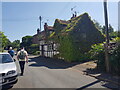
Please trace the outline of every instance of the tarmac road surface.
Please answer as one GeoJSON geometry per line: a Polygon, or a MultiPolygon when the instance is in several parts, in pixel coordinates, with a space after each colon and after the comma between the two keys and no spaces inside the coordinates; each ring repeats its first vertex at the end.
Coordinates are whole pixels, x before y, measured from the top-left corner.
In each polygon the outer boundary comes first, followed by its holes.
{"type": "MultiPolygon", "coordinates": [[[[55,60],[47,59],[40,57],[29,56],[30,60],[29,63],[26,64],[24,76],[19,76],[18,78],[18,82],[12,87],[15,88],[76,88],[80,89],[91,88],[104,88],[111,89],[109,88],[114,88],[117,86],[115,86],[110,83],[105,82],[101,81],[98,80],[92,77],[85,75],[80,71],[73,69],[72,66],[67,65],[60,62],[58,62],[55,60]]],[[[20,71],[18,61],[16,61],[16,64],[18,68],[18,73],[20,73],[20,71]]]]}

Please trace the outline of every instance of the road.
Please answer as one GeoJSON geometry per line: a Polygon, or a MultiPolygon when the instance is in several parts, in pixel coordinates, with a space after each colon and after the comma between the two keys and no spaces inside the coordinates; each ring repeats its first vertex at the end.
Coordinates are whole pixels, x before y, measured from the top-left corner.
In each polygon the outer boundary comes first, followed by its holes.
{"type": "MultiPolygon", "coordinates": [[[[64,64],[62,63],[64,62],[50,59],[45,59],[41,57],[41,58],[30,56],[30,60],[28,64],[26,64],[26,66],[24,76],[20,76],[19,75],[17,84],[14,85],[13,88],[77,88],[81,89],[88,88],[107,88],[109,89],[114,87],[115,86],[109,83],[100,81],[92,77],[85,75],[82,74],[81,71],[76,70],[72,68],[75,65],[69,65],[65,63],[64,64]]],[[[20,73],[19,64],[18,66],[18,61],[16,61],[16,64],[18,68],[18,73],[20,73]]]]}

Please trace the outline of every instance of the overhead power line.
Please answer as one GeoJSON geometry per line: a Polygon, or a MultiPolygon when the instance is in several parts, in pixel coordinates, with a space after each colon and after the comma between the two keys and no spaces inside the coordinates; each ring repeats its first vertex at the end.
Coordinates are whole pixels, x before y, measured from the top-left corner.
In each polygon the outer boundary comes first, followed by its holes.
{"type": "MultiPolygon", "coordinates": [[[[0,18],[1,21],[10,22],[12,21],[13,22],[26,21],[38,21],[38,17],[32,17],[30,18],[1,18],[3,19],[0,18]]],[[[52,20],[57,18],[50,17],[46,16],[48,17],[45,16],[42,16],[42,19],[47,21],[52,20]]]]}

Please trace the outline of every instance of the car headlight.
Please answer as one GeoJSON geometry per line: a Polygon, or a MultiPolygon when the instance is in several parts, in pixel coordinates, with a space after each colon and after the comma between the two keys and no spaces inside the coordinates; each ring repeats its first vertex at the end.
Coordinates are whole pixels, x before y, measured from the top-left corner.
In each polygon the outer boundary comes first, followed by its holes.
{"type": "Polygon", "coordinates": [[[12,71],[8,71],[7,75],[13,74],[17,72],[14,70],[10,70],[12,71]]]}

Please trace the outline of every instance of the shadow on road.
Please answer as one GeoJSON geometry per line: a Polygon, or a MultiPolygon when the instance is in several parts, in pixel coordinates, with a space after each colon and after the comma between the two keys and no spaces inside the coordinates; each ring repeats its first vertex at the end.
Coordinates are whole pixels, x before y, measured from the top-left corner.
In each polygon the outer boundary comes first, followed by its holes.
{"type": "Polygon", "coordinates": [[[7,90],[12,89],[13,86],[9,84],[5,85],[0,88],[0,90],[7,90]]]}
{"type": "Polygon", "coordinates": [[[91,83],[81,87],[76,90],[80,90],[88,88],[93,85],[100,82],[98,79],[97,81],[95,81],[91,83]]]}
{"type": "Polygon", "coordinates": [[[31,64],[28,66],[39,67],[46,67],[50,69],[64,69],[72,67],[78,64],[81,64],[77,62],[75,62],[71,63],[63,61],[64,60],[50,58],[42,57],[38,56],[40,57],[30,58],[31,59],[30,62],[36,62],[31,64]]]}
{"type": "MultiPolygon", "coordinates": [[[[70,68],[76,65],[81,64],[83,63],[76,62],[70,63],[66,62],[63,60],[56,59],[50,58],[42,57],[38,56],[40,57],[29,58],[31,59],[30,62],[36,62],[31,64],[28,66],[37,67],[46,67],[50,69],[65,69],[70,68]]],[[[105,79],[109,79],[107,80],[112,79],[110,80],[114,79],[115,80],[111,75],[112,74],[107,74],[96,69],[85,68],[87,69],[84,71],[83,71],[86,75],[90,74],[94,75],[98,75],[94,77],[97,79],[100,79],[96,81],[84,86],[79,88],[80,89],[88,88],[94,84],[98,83],[99,81],[100,83],[100,80],[104,82],[103,84],[102,82],[102,86],[112,89],[110,88],[118,88],[119,86],[115,84],[114,85],[113,87],[113,83],[112,85],[111,82],[105,81],[105,79]]],[[[119,79],[115,79],[117,80],[119,79]]]]}
{"type": "Polygon", "coordinates": [[[120,78],[118,78],[115,76],[109,73],[106,73],[95,68],[93,69],[87,69],[84,71],[82,72],[85,72],[86,75],[90,75],[95,77],[95,78],[100,80],[104,82],[102,85],[103,86],[111,89],[120,89],[120,85],[119,87],[120,83],[120,78]],[[115,88],[113,88],[113,87],[114,87],[115,88]]]}
{"type": "MultiPolygon", "coordinates": [[[[115,89],[115,90],[119,88],[117,87],[112,84],[108,82],[105,82],[98,80],[95,81],[81,87],[75,90],[89,89],[91,88],[92,90],[92,87],[90,87],[98,83],[101,83],[101,86],[104,86],[105,88],[112,89],[112,90],[115,89]]],[[[94,86],[93,88],[95,89],[94,86]]],[[[103,88],[99,88],[101,89],[103,88]]],[[[105,89],[105,90],[106,90],[107,89],[105,89]]]]}

